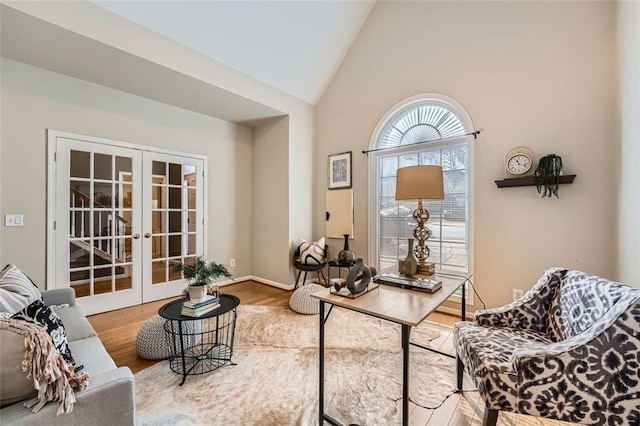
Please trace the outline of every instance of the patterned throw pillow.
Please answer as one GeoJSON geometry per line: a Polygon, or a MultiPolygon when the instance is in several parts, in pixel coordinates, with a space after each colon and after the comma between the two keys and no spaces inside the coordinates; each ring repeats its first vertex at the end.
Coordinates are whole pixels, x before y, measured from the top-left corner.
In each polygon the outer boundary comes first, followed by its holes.
{"type": "Polygon", "coordinates": [[[75,361],[71,353],[62,321],[59,316],[40,300],[37,300],[19,312],[13,315],[12,319],[27,321],[42,326],[48,333],[51,337],[55,347],[60,353],[66,362],[75,366],[75,361]]]}
{"type": "Polygon", "coordinates": [[[323,264],[325,260],[324,256],[325,238],[323,237],[315,242],[310,243],[305,240],[301,238],[300,243],[298,247],[300,263],[304,264],[317,265],[323,264]]]}
{"type": "Polygon", "coordinates": [[[6,312],[15,313],[37,300],[42,300],[42,296],[40,291],[33,281],[28,277],[18,268],[12,264],[8,264],[0,273],[0,312],[6,312]]]}

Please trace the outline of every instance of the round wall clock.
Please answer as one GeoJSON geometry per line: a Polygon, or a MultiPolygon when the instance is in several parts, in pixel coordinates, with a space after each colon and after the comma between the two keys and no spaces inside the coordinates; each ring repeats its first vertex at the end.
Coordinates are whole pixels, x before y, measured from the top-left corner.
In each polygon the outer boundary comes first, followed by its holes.
{"type": "Polygon", "coordinates": [[[533,170],[534,156],[533,151],[526,147],[520,146],[509,151],[505,157],[505,179],[509,176],[516,176],[518,177],[525,176],[533,170]]]}

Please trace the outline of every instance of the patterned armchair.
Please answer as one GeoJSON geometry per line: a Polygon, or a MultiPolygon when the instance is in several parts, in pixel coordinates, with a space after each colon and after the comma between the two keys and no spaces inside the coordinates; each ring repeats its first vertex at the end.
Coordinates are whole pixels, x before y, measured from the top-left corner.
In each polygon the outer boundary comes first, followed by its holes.
{"type": "Polygon", "coordinates": [[[501,308],[477,311],[473,323],[459,322],[454,327],[454,342],[458,357],[458,388],[461,389],[463,372],[466,367],[486,405],[483,422],[484,426],[496,424],[499,410],[589,425],[640,425],[640,290],[578,271],[550,267],[532,289],[516,301],[501,308]]]}

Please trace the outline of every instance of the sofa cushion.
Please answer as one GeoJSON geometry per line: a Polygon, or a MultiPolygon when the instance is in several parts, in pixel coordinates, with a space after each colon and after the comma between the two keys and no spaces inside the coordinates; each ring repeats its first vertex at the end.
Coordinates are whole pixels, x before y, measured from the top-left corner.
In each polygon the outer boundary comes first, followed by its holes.
{"type": "Polygon", "coordinates": [[[32,280],[13,264],[8,264],[0,273],[0,311],[5,312],[16,313],[36,300],[42,300],[42,296],[39,289],[32,280]]]}
{"type": "Polygon", "coordinates": [[[88,338],[72,341],[68,343],[78,363],[84,365],[84,371],[86,372],[92,377],[98,374],[117,368],[114,362],[106,350],[98,337],[90,337],[88,338]]]}
{"type": "Polygon", "coordinates": [[[11,318],[34,323],[43,327],[51,337],[55,347],[60,353],[66,362],[72,365],[76,364],[68,345],[68,341],[63,323],[59,316],[40,300],[36,300],[19,312],[13,315],[11,318]]]}
{"type": "Polygon", "coordinates": [[[97,334],[85,316],[81,309],[77,306],[72,306],[55,311],[63,322],[67,336],[69,342],[90,337],[95,337],[97,334]]]}
{"type": "Polygon", "coordinates": [[[22,363],[25,356],[24,336],[8,330],[0,330],[0,408],[37,395],[33,381],[27,379],[26,374],[22,370],[22,363]]]}

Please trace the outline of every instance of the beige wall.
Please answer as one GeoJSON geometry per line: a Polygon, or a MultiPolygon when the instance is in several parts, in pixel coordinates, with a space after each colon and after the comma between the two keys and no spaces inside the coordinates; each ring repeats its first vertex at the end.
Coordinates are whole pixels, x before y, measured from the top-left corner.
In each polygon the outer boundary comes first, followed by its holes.
{"type": "MultiPolygon", "coordinates": [[[[282,139],[276,140],[273,149],[281,162],[288,158],[289,163],[282,163],[282,168],[260,168],[259,181],[272,183],[267,191],[281,191],[287,187],[289,192],[282,195],[288,201],[284,204],[272,203],[260,205],[261,213],[271,217],[289,217],[282,234],[279,221],[272,226],[268,223],[262,223],[265,241],[289,241],[287,254],[274,250],[254,250],[256,265],[271,265],[278,269],[262,279],[275,280],[281,284],[291,284],[290,279],[292,272],[289,262],[284,263],[281,259],[289,258],[298,239],[310,235],[312,228],[312,198],[308,190],[311,185],[313,138],[314,107],[303,101],[216,61],[111,13],[87,1],[72,2],[11,2],[11,7],[50,23],[144,59],[216,87],[233,93],[282,112],[289,117],[288,131],[282,139]],[[298,193],[300,187],[308,188],[298,193]]],[[[78,58],[80,70],[85,58],[78,58]]],[[[215,230],[210,229],[211,238],[215,239],[215,230]]]]}
{"type": "Polygon", "coordinates": [[[281,284],[287,284],[289,267],[288,210],[289,201],[288,194],[287,178],[289,123],[289,117],[283,117],[254,128],[253,199],[252,223],[253,235],[253,274],[258,277],[281,284]]]}
{"type": "Polygon", "coordinates": [[[619,181],[618,193],[619,197],[617,264],[617,277],[620,281],[640,287],[640,262],[638,262],[638,241],[640,237],[640,168],[638,164],[640,158],[640,3],[633,1],[620,1],[618,5],[618,49],[619,57],[618,80],[618,91],[620,110],[620,133],[621,139],[619,181]]]}
{"type": "Polygon", "coordinates": [[[251,129],[100,86],[2,58],[1,139],[0,186],[2,213],[21,213],[25,215],[25,226],[21,228],[0,228],[0,264],[15,262],[42,287],[45,281],[46,189],[46,128],[208,156],[208,176],[206,181],[209,196],[208,213],[208,258],[227,264],[232,257],[237,258],[237,267],[230,270],[236,276],[251,275],[252,158],[253,154],[251,129]]]}
{"type": "MultiPolygon", "coordinates": [[[[614,162],[615,98],[615,3],[596,2],[378,2],[317,107],[314,189],[314,232],[321,236],[325,229],[323,213],[327,154],[353,150],[355,238],[351,248],[366,259],[368,247],[367,234],[367,157],[360,152],[367,148],[374,128],[384,113],[400,100],[419,93],[438,92],[456,99],[467,109],[476,127],[485,130],[475,143],[474,180],[475,188],[474,281],[487,306],[497,306],[512,300],[512,288],[528,289],[548,266],[564,266],[610,277],[614,272],[615,190],[614,162]],[[512,147],[528,145],[539,157],[553,152],[563,157],[566,173],[577,173],[576,183],[560,187],[560,199],[541,199],[534,187],[497,189],[494,180],[503,178],[503,157],[512,147]]],[[[332,240],[335,249],[341,242],[332,240]]]]}

